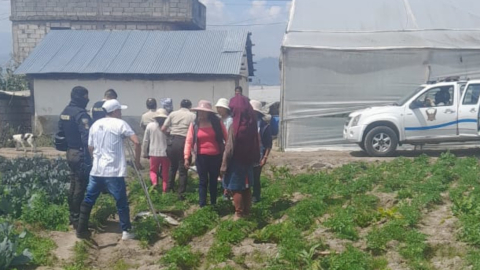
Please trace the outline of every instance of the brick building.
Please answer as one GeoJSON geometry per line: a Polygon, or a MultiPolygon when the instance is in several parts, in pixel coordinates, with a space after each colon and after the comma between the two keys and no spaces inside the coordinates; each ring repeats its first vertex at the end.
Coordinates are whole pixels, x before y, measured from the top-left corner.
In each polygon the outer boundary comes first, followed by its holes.
{"type": "Polygon", "coordinates": [[[206,26],[206,7],[197,0],[11,0],[11,15],[13,38],[14,58],[17,63],[21,63],[50,30],[68,29],[73,30],[204,30],[206,26]]]}

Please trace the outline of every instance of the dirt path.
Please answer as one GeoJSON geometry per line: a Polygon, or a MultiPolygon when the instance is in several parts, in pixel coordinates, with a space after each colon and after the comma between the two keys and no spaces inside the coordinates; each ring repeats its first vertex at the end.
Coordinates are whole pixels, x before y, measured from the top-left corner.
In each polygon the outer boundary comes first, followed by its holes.
{"type": "MultiPolygon", "coordinates": [[[[272,166],[282,167],[283,166],[290,168],[290,172],[294,174],[304,172],[321,170],[339,166],[354,162],[377,162],[393,160],[395,157],[382,158],[376,157],[369,157],[363,151],[340,150],[326,150],[311,152],[281,152],[274,149],[271,154],[266,166],[266,172],[272,166]]],[[[15,148],[0,148],[0,155],[9,158],[14,158],[26,156],[31,157],[37,155],[41,155],[50,158],[65,157],[65,152],[56,151],[53,147],[40,147],[36,153],[32,153],[29,149],[26,154],[22,151],[16,151],[15,148]]],[[[433,157],[437,157],[447,150],[428,149],[423,151],[403,150],[398,151],[396,157],[401,156],[409,157],[413,158],[423,154],[433,157]]],[[[462,157],[475,156],[480,158],[480,148],[471,148],[463,149],[453,148],[450,151],[457,156],[462,157]]],[[[146,160],[142,159],[145,165],[148,165],[146,160]]]]}
{"type": "Polygon", "coordinates": [[[458,270],[465,269],[464,261],[461,259],[465,257],[467,250],[467,245],[464,243],[456,240],[457,231],[456,224],[458,220],[453,214],[451,210],[452,204],[447,193],[442,194],[444,204],[440,205],[425,215],[419,225],[419,228],[421,232],[427,235],[427,242],[432,249],[433,255],[431,262],[436,269],[443,269],[458,270]]]}

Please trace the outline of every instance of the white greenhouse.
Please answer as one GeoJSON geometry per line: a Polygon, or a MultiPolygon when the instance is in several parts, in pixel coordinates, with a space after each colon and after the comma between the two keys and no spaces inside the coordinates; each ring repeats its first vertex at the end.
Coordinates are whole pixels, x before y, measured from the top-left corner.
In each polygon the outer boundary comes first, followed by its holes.
{"type": "Polygon", "coordinates": [[[349,112],[371,106],[392,103],[425,82],[448,76],[458,76],[472,78],[480,78],[480,0],[340,0],[336,1],[318,0],[294,0],[287,29],[283,40],[281,60],[282,75],[281,104],[281,147],[286,150],[312,150],[329,146],[343,146],[345,142],[342,137],[344,123],[349,112]]]}

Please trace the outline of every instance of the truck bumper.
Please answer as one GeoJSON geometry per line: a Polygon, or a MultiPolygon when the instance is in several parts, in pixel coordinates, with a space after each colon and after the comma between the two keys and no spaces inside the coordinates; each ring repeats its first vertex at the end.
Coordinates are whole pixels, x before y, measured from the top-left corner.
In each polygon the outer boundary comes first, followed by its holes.
{"type": "Polygon", "coordinates": [[[365,126],[361,125],[359,126],[352,127],[346,126],[344,126],[344,139],[350,142],[355,143],[361,143],[362,141],[363,133],[365,129],[365,126]]]}

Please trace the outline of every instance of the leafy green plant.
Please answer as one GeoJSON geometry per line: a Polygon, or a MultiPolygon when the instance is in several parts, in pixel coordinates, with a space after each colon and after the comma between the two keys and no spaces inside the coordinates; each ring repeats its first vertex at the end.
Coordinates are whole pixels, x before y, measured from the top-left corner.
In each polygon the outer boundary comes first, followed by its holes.
{"type": "Polygon", "coordinates": [[[348,244],[346,251],[340,254],[335,254],[326,259],[322,262],[322,266],[327,269],[332,270],[349,270],[353,269],[360,270],[367,270],[374,269],[372,267],[373,259],[367,254],[355,248],[348,244]]]}
{"type": "Polygon", "coordinates": [[[62,205],[65,201],[69,185],[69,175],[70,171],[66,161],[62,159],[51,160],[43,157],[23,158],[24,157],[11,160],[6,159],[0,160],[0,171],[1,175],[0,184],[0,215],[9,215],[15,218],[21,217],[22,212],[22,208],[31,198],[34,194],[42,192],[47,197],[47,201],[52,204],[62,205]]]}
{"type": "Polygon", "coordinates": [[[327,208],[326,204],[319,198],[312,197],[314,198],[309,198],[301,201],[297,203],[294,207],[289,209],[287,212],[290,221],[297,227],[304,230],[309,228],[312,224],[316,218],[324,214],[327,208]]]}
{"type": "Polygon", "coordinates": [[[224,262],[229,259],[233,256],[232,249],[232,248],[229,243],[223,242],[216,241],[210,248],[207,254],[207,257],[210,262],[217,263],[224,262]]]}
{"type": "Polygon", "coordinates": [[[53,266],[56,261],[56,257],[50,252],[57,247],[55,243],[52,239],[38,236],[31,232],[27,232],[26,236],[20,241],[19,250],[23,250],[27,249],[31,252],[33,256],[33,260],[31,263],[35,265],[42,266],[53,266]]]}
{"type": "Polygon", "coordinates": [[[89,269],[88,262],[89,255],[88,250],[89,249],[85,241],[80,241],[75,243],[74,250],[74,262],[70,264],[65,267],[66,270],[78,270],[89,269]]]}
{"type": "Polygon", "coordinates": [[[99,228],[104,224],[105,224],[108,219],[113,216],[117,213],[116,203],[114,197],[109,194],[102,194],[98,199],[93,209],[92,210],[91,217],[90,219],[92,224],[99,228]]]}
{"type": "Polygon", "coordinates": [[[353,212],[352,208],[341,208],[336,210],[334,215],[323,224],[329,228],[333,231],[337,233],[337,235],[341,238],[352,240],[358,240],[358,233],[355,227],[355,224],[353,216],[353,212]]]}
{"type": "Polygon", "coordinates": [[[218,220],[218,214],[210,207],[204,207],[186,218],[182,221],[181,225],[172,232],[172,237],[178,244],[183,245],[187,244],[190,241],[196,236],[201,236],[214,227],[218,220]]]}
{"type": "Polygon", "coordinates": [[[215,235],[216,240],[222,243],[237,244],[241,242],[250,233],[256,228],[256,224],[250,221],[244,220],[233,221],[231,220],[226,220],[221,222],[217,228],[215,235]]]}
{"type": "Polygon", "coordinates": [[[64,231],[68,231],[69,218],[69,214],[68,207],[66,204],[66,202],[60,205],[52,204],[48,201],[48,197],[42,192],[33,195],[28,204],[22,208],[22,214],[21,218],[26,222],[33,225],[37,225],[41,227],[49,230],[64,231]]]}
{"type": "Polygon", "coordinates": [[[8,68],[4,69],[0,67],[0,90],[9,91],[17,91],[28,90],[29,88],[28,86],[28,82],[25,75],[16,75],[14,74],[14,70],[12,68],[8,68]]]}
{"type": "Polygon", "coordinates": [[[200,260],[200,254],[192,252],[190,246],[176,246],[172,248],[162,257],[161,262],[166,265],[170,267],[169,269],[194,269],[199,266],[200,260]]]}
{"type": "Polygon", "coordinates": [[[315,257],[317,249],[321,246],[321,244],[317,244],[313,246],[308,250],[304,250],[300,252],[299,257],[306,267],[310,270],[318,270],[322,269],[320,260],[315,260],[315,257]]]}
{"type": "MultiPolygon", "coordinates": [[[[161,231],[153,217],[148,217],[144,219],[141,219],[133,224],[135,234],[137,239],[141,241],[142,245],[145,247],[154,242],[158,235],[161,231]]],[[[160,223],[163,224],[164,222],[163,218],[161,217],[157,217],[160,219],[160,223]]]]}
{"type": "Polygon", "coordinates": [[[24,249],[21,253],[17,253],[18,247],[21,240],[26,236],[26,232],[22,232],[21,234],[17,234],[14,230],[13,225],[6,222],[0,224],[0,269],[8,269],[9,267],[16,266],[24,265],[30,262],[33,258],[32,254],[30,253],[28,249],[24,249]]]}

